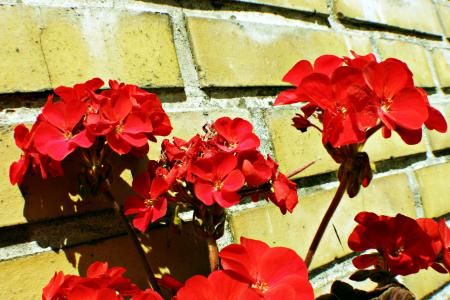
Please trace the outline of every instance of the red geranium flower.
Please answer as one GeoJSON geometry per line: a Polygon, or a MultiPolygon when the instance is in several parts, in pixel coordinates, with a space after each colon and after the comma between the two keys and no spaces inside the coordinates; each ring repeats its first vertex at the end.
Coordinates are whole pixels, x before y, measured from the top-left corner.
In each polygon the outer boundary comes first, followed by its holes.
{"type": "Polygon", "coordinates": [[[441,273],[450,273],[450,230],[446,224],[445,219],[441,219],[439,223],[430,218],[422,218],[417,220],[417,221],[420,226],[428,235],[431,239],[434,252],[436,257],[436,261],[431,265],[432,268],[441,273]]]}
{"type": "Polygon", "coordinates": [[[255,151],[248,151],[242,152],[238,154],[239,165],[239,169],[241,169],[246,181],[247,185],[251,187],[256,187],[267,182],[271,179],[272,175],[272,171],[271,167],[262,154],[258,151],[254,150],[255,151]]]}
{"type": "Polygon", "coordinates": [[[150,170],[151,175],[147,172],[135,178],[132,184],[133,189],[139,196],[130,196],[126,199],[124,211],[124,215],[136,215],[133,220],[133,226],[143,232],[145,232],[150,222],[154,222],[164,216],[167,211],[167,199],[164,195],[170,188],[169,182],[161,175],[155,174],[155,170],[150,170]]]}
{"type": "Polygon", "coordinates": [[[59,96],[63,101],[68,102],[74,101],[79,102],[87,100],[92,94],[94,92],[102,87],[105,83],[99,78],[93,78],[81,84],[76,84],[72,87],[60,86],[55,89],[55,94],[59,96]]]}
{"type": "Polygon", "coordinates": [[[236,193],[244,184],[245,180],[244,176],[240,170],[236,169],[238,162],[237,158],[232,153],[217,153],[211,157],[200,159],[194,162],[191,167],[192,173],[198,177],[194,183],[194,191],[197,198],[207,205],[211,205],[215,202],[221,206],[227,208],[239,202],[241,197],[236,193]]]}
{"type": "Polygon", "coordinates": [[[178,292],[175,298],[177,300],[241,300],[250,299],[243,297],[243,293],[247,288],[247,284],[234,279],[222,271],[213,271],[207,278],[203,276],[199,275],[194,276],[187,280],[184,286],[178,292]]]}
{"type": "Polygon", "coordinates": [[[375,265],[394,274],[402,275],[406,275],[418,272],[422,268],[426,268],[434,262],[436,255],[433,249],[432,239],[426,234],[415,220],[400,214],[394,217],[384,216],[379,216],[373,213],[367,212],[361,212],[355,217],[355,221],[359,223],[350,236],[348,242],[350,249],[360,252],[370,249],[377,249],[379,253],[362,255],[353,259],[353,264],[359,269],[364,269],[370,266],[375,265]]]}
{"type": "Polygon", "coordinates": [[[239,118],[232,119],[228,117],[223,117],[218,119],[212,124],[212,128],[216,131],[218,135],[216,138],[217,143],[217,147],[223,151],[228,152],[239,152],[247,150],[256,150],[260,145],[260,141],[258,137],[253,132],[253,127],[250,122],[243,119],[239,118]]]}
{"type": "Polygon", "coordinates": [[[249,288],[244,292],[242,299],[306,299],[314,299],[314,295],[312,287],[308,280],[308,275],[306,266],[302,259],[293,250],[282,247],[277,247],[271,248],[263,242],[241,237],[241,245],[233,244],[224,248],[219,254],[224,272],[237,280],[247,283],[249,288]]]}
{"type": "Polygon", "coordinates": [[[271,201],[278,206],[283,214],[286,214],[286,211],[293,212],[293,210],[298,203],[297,187],[295,183],[290,180],[283,174],[279,173],[277,177],[273,183],[273,188],[274,192],[270,196],[271,201]]]}

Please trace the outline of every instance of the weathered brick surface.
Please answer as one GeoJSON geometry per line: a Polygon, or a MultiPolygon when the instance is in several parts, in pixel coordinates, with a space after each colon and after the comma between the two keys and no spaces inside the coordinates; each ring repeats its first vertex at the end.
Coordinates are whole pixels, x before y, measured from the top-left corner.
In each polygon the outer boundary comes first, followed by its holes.
{"type": "MultiPolygon", "coordinates": [[[[263,240],[272,246],[276,245],[290,247],[304,257],[315,232],[334,194],[335,190],[317,192],[299,199],[299,203],[292,214],[282,215],[277,207],[270,205],[250,209],[235,213],[230,219],[231,226],[236,240],[242,236],[263,240]]],[[[326,231],[312,264],[312,269],[332,261],[336,258],[341,257],[351,252],[347,245],[347,239],[356,224],[352,220],[359,211],[370,211],[381,214],[394,215],[400,212],[409,216],[415,216],[415,211],[412,192],[409,188],[406,175],[393,175],[375,180],[355,198],[351,199],[345,196],[339,206],[326,231]],[[332,225],[334,225],[343,244],[340,244],[332,225]]]]}
{"type": "Polygon", "coordinates": [[[381,39],[377,41],[377,46],[383,59],[386,59],[391,57],[399,59],[405,62],[413,73],[414,83],[419,86],[430,87],[434,86],[434,84],[429,66],[427,60],[424,48],[420,45],[396,40],[391,40],[381,39]]]}
{"type": "Polygon", "coordinates": [[[326,0],[234,0],[237,2],[245,2],[249,3],[264,4],[279,7],[291,9],[307,11],[314,12],[318,12],[324,14],[328,14],[327,4],[326,0]]]}
{"type": "Polygon", "coordinates": [[[409,275],[402,278],[404,283],[415,295],[419,299],[423,299],[423,297],[428,295],[440,288],[450,281],[449,274],[441,274],[430,268],[427,270],[422,270],[418,273],[409,275]]]}
{"type": "MultiPolygon", "coordinates": [[[[431,130],[427,130],[427,133],[429,137],[430,143],[432,150],[442,150],[448,148],[450,148],[450,135],[448,131],[445,133],[441,133],[434,130],[430,131],[431,130]]],[[[446,104],[448,105],[433,105],[442,112],[449,125],[450,121],[450,105],[446,104]]]]}
{"type": "Polygon", "coordinates": [[[40,21],[39,12],[37,9],[26,7],[20,7],[0,6],[0,43],[2,46],[0,48],[0,92],[31,91],[46,89],[50,87],[50,81],[40,43],[40,21]]]}
{"type": "Polygon", "coordinates": [[[327,30],[315,30],[303,28],[235,21],[191,17],[187,20],[193,51],[200,75],[201,86],[265,86],[282,85],[281,77],[300,59],[313,59],[323,54],[333,53],[337,55],[346,55],[348,51],[342,34],[327,30]]]}
{"type": "Polygon", "coordinates": [[[308,176],[336,170],[338,166],[332,159],[325,149],[322,144],[320,132],[312,128],[303,133],[299,131],[292,126],[292,118],[300,109],[285,109],[281,110],[269,110],[266,117],[272,143],[274,148],[275,160],[279,163],[280,171],[287,173],[295,169],[312,161],[317,160],[315,164],[305,170],[294,178],[308,176]]]}
{"type": "MultiPolygon", "coordinates": [[[[62,271],[66,274],[80,274],[84,276],[89,265],[96,261],[107,261],[110,266],[121,266],[127,269],[125,275],[142,288],[148,287],[146,283],[146,276],[138,255],[136,254],[131,240],[126,236],[106,240],[98,243],[82,245],[74,248],[64,249],[58,252],[49,252],[7,261],[0,262],[0,299],[40,299],[42,289],[50,280],[56,271],[62,271]]],[[[167,272],[183,281],[194,274],[205,274],[208,269],[206,246],[199,243],[188,230],[183,236],[172,237],[171,243],[161,242],[171,235],[166,228],[153,230],[150,238],[145,238],[145,244],[152,248],[146,255],[157,274],[162,271],[167,272]]]]}
{"type": "Polygon", "coordinates": [[[369,37],[368,36],[354,35],[348,34],[344,37],[347,39],[348,43],[349,50],[353,50],[354,51],[358,54],[363,55],[373,52],[369,37]]]}
{"type": "Polygon", "coordinates": [[[439,217],[450,212],[450,190],[449,179],[448,177],[450,173],[450,163],[443,164],[423,168],[416,171],[416,175],[420,186],[420,192],[424,211],[426,217],[439,217]]]}
{"type": "Polygon", "coordinates": [[[335,8],[337,13],[347,18],[388,25],[398,27],[405,29],[440,35],[442,31],[437,13],[432,0],[400,0],[396,1],[388,0],[335,0],[335,8]]]}
{"type": "Polygon", "coordinates": [[[4,45],[0,51],[1,58],[0,69],[1,92],[28,91],[47,89],[61,85],[71,85],[95,77],[100,77],[106,80],[113,79],[143,86],[152,86],[165,87],[182,86],[182,82],[175,50],[168,15],[134,12],[100,8],[83,9],[35,8],[20,5],[16,7],[1,7],[2,21],[0,40],[4,45]],[[30,21],[19,22],[26,19],[30,21]]]}
{"type": "Polygon", "coordinates": [[[444,33],[447,37],[450,36],[450,5],[446,4],[448,5],[440,4],[437,3],[435,4],[438,11],[438,14],[440,18],[441,24],[442,24],[444,33]]]}
{"type": "Polygon", "coordinates": [[[435,49],[432,54],[434,66],[437,73],[440,84],[443,87],[450,87],[450,50],[446,49],[435,49]]]}

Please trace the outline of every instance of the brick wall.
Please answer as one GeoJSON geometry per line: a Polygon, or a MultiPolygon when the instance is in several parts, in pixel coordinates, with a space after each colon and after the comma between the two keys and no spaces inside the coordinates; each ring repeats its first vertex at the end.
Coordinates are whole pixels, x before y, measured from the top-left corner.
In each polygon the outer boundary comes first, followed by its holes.
{"type": "MultiPolygon", "coordinates": [[[[42,288],[56,270],[82,274],[93,260],[105,260],[128,268],[130,278],[143,285],[142,268],[129,250],[130,241],[104,199],[82,199],[74,193],[76,178],[56,178],[44,182],[30,177],[22,189],[9,185],[8,167],[21,153],[14,145],[12,129],[18,122],[32,123],[50,90],[60,85],[71,85],[96,76],[115,79],[150,89],[160,95],[174,125],[174,135],[186,138],[197,132],[206,121],[225,115],[250,119],[261,139],[263,151],[275,157],[285,172],[316,159],[317,163],[295,179],[299,185],[300,202],[294,213],[283,217],[272,204],[262,203],[241,205],[230,210],[226,234],[219,242],[223,246],[244,236],[261,239],[271,244],[291,247],[303,256],[337,185],[334,173],[337,167],[322,147],[319,135],[314,131],[302,134],[290,126],[296,107],[271,107],[275,94],[287,86],[280,79],[290,67],[300,59],[312,59],[326,53],[345,55],[352,49],[362,54],[373,52],[380,58],[395,57],[406,61],[414,73],[415,82],[429,92],[431,102],[450,118],[450,3],[444,0],[290,0],[184,1],[66,0],[0,0],[0,192],[0,299],[39,299],[42,288]]],[[[352,271],[350,251],[345,242],[355,223],[351,220],[361,209],[392,215],[398,212],[415,217],[438,217],[450,215],[450,135],[424,131],[424,137],[419,145],[407,146],[396,136],[386,141],[380,136],[373,136],[365,148],[378,168],[373,183],[353,199],[345,199],[331,221],[342,241],[341,245],[333,228],[328,228],[313,263],[312,281],[318,295],[326,291],[334,279],[347,277],[352,271]]],[[[148,246],[148,255],[154,267],[184,279],[193,273],[204,273],[208,270],[205,248],[189,234],[179,240],[163,226],[152,230],[142,241],[148,246]]],[[[423,272],[404,278],[404,282],[420,297],[448,299],[450,292],[449,277],[432,271],[423,272]]],[[[131,172],[123,171],[128,164],[139,170],[138,162],[118,158],[114,186],[114,193],[122,199],[130,193],[131,172]]],[[[149,156],[156,157],[160,149],[154,145],[149,156]]]]}

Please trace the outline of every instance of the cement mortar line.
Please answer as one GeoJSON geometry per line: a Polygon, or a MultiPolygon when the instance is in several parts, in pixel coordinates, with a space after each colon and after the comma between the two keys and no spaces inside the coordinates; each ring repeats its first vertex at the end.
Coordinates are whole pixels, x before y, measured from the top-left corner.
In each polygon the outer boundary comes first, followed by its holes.
{"type": "Polygon", "coordinates": [[[416,213],[416,218],[424,218],[425,216],[422,200],[421,201],[420,187],[415,174],[413,170],[407,167],[406,172],[405,172],[408,178],[409,185],[413,195],[414,204],[416,213]]]}
{"type": "Polygon", "coordinates": [[[429,66],[429,67],[436,91],[437,94],[441,96],[443,96],[444,95],[438,76],[432,56],[431,51],[434,51],[430,48],[425,46],[425,50],[426,60],[429,66]]]}

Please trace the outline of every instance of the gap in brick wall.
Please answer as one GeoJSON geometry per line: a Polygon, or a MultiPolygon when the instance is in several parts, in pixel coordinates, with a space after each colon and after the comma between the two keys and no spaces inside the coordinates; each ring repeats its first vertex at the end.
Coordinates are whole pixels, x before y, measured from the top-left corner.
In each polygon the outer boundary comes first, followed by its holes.
{"type": "Polygon", "coordinates": [[[273,86],[269,87],[265,86],[253,86],[249,87],[207,87],[202,89],[210,98],[225,99],[233,98],[250,97],[256,97],[275,96],[281,92],[281,91],[286,90],[289,86],[273,86]]]}
{"type": "Polygon", "coordinates": [[[285,17],[291,19],[301,20],[330,27],[328,19],[328,15],[319,13],[314,11],[302,11],[262,4],[254,3],[245,3],[237,1],[223,0],[181,0],[177,1],[173,0],[165,1],[167,0],[148,0],[144,2],[173,6],[187,9],[218,12],[222,11],[251,12],[268,13],[285,17]]]}
{"type": "MultiPolygon", "coordinates": [[[[336,258],[332,261],[331,262],[318,267],[310,271],[308,271],[309,275],[309,278],[312,279],[316,276],[319,275],[328,269],[337,264],[343,263],[343,262],[353,258],[359,255],[359,253],[351,253],[340,258],[336,258]]],[[[348,243],[347,242],[344,238],[344,241],[341,237],[341,241],[344,243],[348,243]]],[[[356,267],[355,270],[356,272],[356,267]]]]}
{"type": "Polygon", "coordinates": [[[375,169],[376,167],[375,173],[381,173],[397,169],[403,169],[410,166],[411,165],[420,161],[426,160],[426,153],[418,153],[420,154],[416,154],[402,157],[387,159],[388,160],[379,161],[375,162],[375,169]]]}
{"type": "MultiPolygon", "coordinates": [[[[39,92],[29,92],[4,94],[0,94],[0,110],[11,110],[12,113],[15,108],[21,107],[32,108],[38,108],[42,107],[45,103],[48,96],[54,92],[50,90],[39,92]]],[[[167,103],[182,102],[186,101],[186,95],[183,88],[142,88],[149,92],[157,94],[159,98],[163,103],[167,103]]]]}
{"type": "Polygon", "coordinates": [[[305,177],[301,177],[297,179],[293,180],[297,185],[298,188],[305,188],[323,184],[331,182],[337,181],[337,171],[332,171],[334,172],[331,172],[315,175],[305,177]]]}
{"type": "Polygon", "coordinates": [[[450,94],[450,87],[442,87],[442,91],[446,94],[450,94]]]}
{"type": "Polygon", "coordinates": [[[437,93],[437,89],[434,87],[422,87],[428,95],[432,95],[437,93]]]}
{"type": "Polygon", "coordinates": [[[425,39],[437,41],[442,41],[442,36],[430,34],[408,29],[401,28],[393,26],[371,22],[354,19],[343,16],[341,13],[338,13],[338,18],[341,23],[348,28],[353,29],[371,31],[383,31],[420,38],[425,39]]]}
{"type": "Polygon", "coordinates": [[[436,157],[449,156],[450,154],[450,148],[446,148],[448,149],[445,149],[433,151],[433,153],[436,157]]]}

